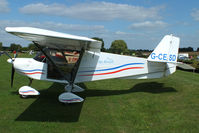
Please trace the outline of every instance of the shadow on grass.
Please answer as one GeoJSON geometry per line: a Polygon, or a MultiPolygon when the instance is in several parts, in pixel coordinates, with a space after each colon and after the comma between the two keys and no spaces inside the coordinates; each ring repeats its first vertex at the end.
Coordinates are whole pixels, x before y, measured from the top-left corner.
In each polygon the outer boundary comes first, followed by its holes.
{"type": "MultiPolygon", "coordinates": [[[[83,103],[71,104],[67,105],[63,105],[57,100],[58,96],[62,93],[60,90],[63,90],[64,86],[60,84],[56,83],[54,83],[51,87],[46,90],[40,91],[41,94],[36,101],[29,106],[16,120],[17,121],[35,121],[62,122],[76,122],[80,119],[79,118],[83,105],[83,103]]],[[[173,92],[177,92],[174,88],[168,87],[164,87],[164,83],[151,82],[148,82],[144,83],[136,84],[135,86],[128,90],[89,90],[84,84],[80,84],[80,86],[86,89],[86,91],[81,93],[78,93],[79,96],[85,99],[86,97],[103,96],[119,95],[137,92],[158,93],[173,92]]]]}
{"type": "Polygon", "coordinates": [[[64,86],[60,84],[56,83],[54,83],[51,87],[45,90],[41,91],[40,92],[40,96],[15,120],[18,121],[39,121],[44,122],[42,121],[57,122],[74,122],[78,121],[79,117],[83,104],[83,103],[72,104],[66,105],[63,104],[63,105],[58,101],[58,97],[63,91],[64,86]]]}
{"type": "Polygon", "coordinates": [[[87,97],[100,96],[105,96],[118,95],[130,93],[137,92],[141,92],[154,93],[154,94],[158,93],[173,92],[177,92],[174,88],[170,87],[164,87],[164,84],[163,83],[153,82],[144,82],[146,83],[141,83],[137,84],[130,89],[128,90],[86,90],[84,95],[87,97]]]}

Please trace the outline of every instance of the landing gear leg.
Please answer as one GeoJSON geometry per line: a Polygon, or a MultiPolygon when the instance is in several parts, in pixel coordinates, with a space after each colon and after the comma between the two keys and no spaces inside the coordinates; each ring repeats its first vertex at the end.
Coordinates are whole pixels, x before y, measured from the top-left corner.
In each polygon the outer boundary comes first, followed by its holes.
{"type": "Polygon", "coordinates": [[[29,82],[28,86],[31,86],[33,79],[29,78],[29,82]]]}
{"type": "Polygon", "coordinates": [[[64,87],[66,88],[64,88],[66,92],[71,92],[73,88],[73,84],[70,84],[69,82],[69,84],[64,87]]]}
{"type": "Polygon", "coordinates": [[[77,86],[74,84],[75,80],[78,70],[79,66],[80,66],[80,62],[83,56],[84,52],[85,52],[84,47],[82,47],[79,57],[78,61],[75,64],[75,65],[72,70],[70,74],[71,74],[70,80],[67,80],[67,77],[66,80],[69,81],[69,84],[65,86],[65,88],[66,92],[61,94],[58,99],[59,99],[60,102],[65,103],[73,103],[82,102],[84,99],[72,93],[73,92],[80,92],[84,90],[85,89],[80,88],[82,87],[77,86]]]}
{"type": "Polygon", "coordinates": [[[65,91],[68,92],[83,92],[84,90],[84,89],[74,84],[69,84],[65,86],[65,91]]]}

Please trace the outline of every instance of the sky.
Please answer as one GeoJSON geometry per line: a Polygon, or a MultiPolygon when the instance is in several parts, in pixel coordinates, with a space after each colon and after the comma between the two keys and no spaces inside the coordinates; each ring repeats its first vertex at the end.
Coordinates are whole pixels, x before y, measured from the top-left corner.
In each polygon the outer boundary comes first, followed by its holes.
{"type": "Polygon", "coordinates": [[[27,47],[30,42],[15,36],[9,34],[5,32],[5,27],[33,27],[46,29],[76,35],[90,37],[98,37],[103,39],[105,43],[105,47],[109,48],[111,44],[114,40],[123,40],[126,42],[129,49],[154,49],[156,46],[164,36],[164,35],[171,34],[180,38],[180,47],[192,47],[196,50],[199,46],[199,0],[124,0],[106,0],[102,1],[98,0],[44,0],[41,1],[37,0],[33,1],[29,0],[0,0],[0,42],[3,42],[3,46],[8,46],[12,43],[20,44],[27,47]]]}

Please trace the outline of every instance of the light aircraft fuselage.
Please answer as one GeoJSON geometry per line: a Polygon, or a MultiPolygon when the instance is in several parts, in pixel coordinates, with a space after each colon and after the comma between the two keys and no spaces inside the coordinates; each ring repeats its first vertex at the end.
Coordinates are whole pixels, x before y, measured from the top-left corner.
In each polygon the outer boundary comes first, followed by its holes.
{"type": "MultiPolygon", "coordinates": [[[[59,96],[59,101],[65,103],[82,102],[83,100],[82,98],[72,93],[73,92],[79,92],[84,90],[84,89],[74,84],[77,83],[114,78],[136,79],[140,79],[159,78],[167,76],[175,72],[177,64],[180,64],[177,61],[178,51],[180,40],[179,38],[172,35],[166,35],[157,46],[147,59],[143,58],[121,55],[102,52],[100,51],[101,47],[101,42],[85,37],[76,36],[52,31],[35,28],[27,27],[9,27],[5,29],[7,32],[33,42],[37,48],[41,51],[33,58],[12,58],[7,54],[11,58],[7,61],[12,64],[12,73],[11,84],[12,86],[15,69],[19,74],[29,77],[29,78],[32,83],[32,79],[41,80],[51,81],[56,82],[63,83],[67,84],[65,88],[67,92],[63,93],[59,96]]],[[[23,96],[30,95],[39,95],[39,92],[32,88],[28,86],[24,86],[19,89],[19,94],[23,96]]]]}

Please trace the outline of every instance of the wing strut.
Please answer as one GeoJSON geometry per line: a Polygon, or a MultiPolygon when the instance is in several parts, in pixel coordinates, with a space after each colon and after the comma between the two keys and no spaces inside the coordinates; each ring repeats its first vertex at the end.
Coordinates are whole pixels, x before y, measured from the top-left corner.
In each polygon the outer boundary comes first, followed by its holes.
{"type": "MultiPolygon", "coordinates": [[[[34,42],[33,42],[41,51],[52,64],[54,65],[55,69],[57,69],[60,75],[63,76],[66,81],[68,81],[68,83],[69,84],[65,86],[65,90],[68,92],[65,92],[59,95],[59,98],[58,98],[60,102],[65,103],[72,103],[83,102],[84,100],[84,99],[72,93],[73,92],[79,92],[84,91],[84,89],[74,84],[74,83],[78,70],[79,67],[84,53],[85,51],[84,47],[83,46],[80,52],[78,61],[77,61],[72,69],[71,73],[69,74],[71,75],[69,79],[69,81],[67,77],[67,75],[66,77],[62,71],[51,58],[47,50],[46,52],[45,49],[41,47],[38,43],[34,42]]],[[[63,55],[64,57],[65,55],[63,51],[59,49],[63,55]]],[[[66,58],[65,61],[67,62],[66,58]]]]}
{"type": "Polygon", "coordinates": [[[82,47],[78,61],[76,62],[71,74],[71,80],[70,80],[72,84],[74,83],[78,70],[79,67],[84,53],[85,51],[84,47],[82,47]]]}

